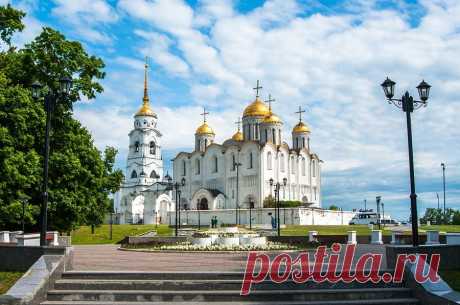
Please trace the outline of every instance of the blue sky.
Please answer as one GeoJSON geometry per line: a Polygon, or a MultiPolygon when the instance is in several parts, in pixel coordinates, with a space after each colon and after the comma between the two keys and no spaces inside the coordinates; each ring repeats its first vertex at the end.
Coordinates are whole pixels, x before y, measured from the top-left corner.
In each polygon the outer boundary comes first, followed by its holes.
{"type": "Polygon", "coordinates": [[[362,207],[365,198],[372,204],[378,194],[382,196],[387,210],[400,220],[409,216],[409,190],[406,127],[403,113],[385,102],[379,85],[387,75],[397,82],[396,92],[401,95],[406,89],[417,96],[415,88],[423,78],[433,86],[428,106],[413,114],[414,142],[419,210],[437,205],[436,192],[442,197],[441,162],[447,163],[447,207],[460,208],[460,130],[458,124],[460,93],[460,0],[390,1],[354,0],[346,1],[292,0],[252,1],[208,0],[90,0],[68,1],[14,0],[12,4],[27,11],[26,30],[15,37],[15,44],[22,45],[38,34],[42,26],[53,26],[69,38],[81,41],[90,54],[100,56],[105,61],[107,76],[103,83],[105,91],[94,100],[79,102],[75,107],[75,116],[93,133],[96,145],[100,148],[110,145],[119,149],[118,166],[124,167],[133,114],[141,104],[143,58],[148,55],[150,67],[150,95],[153,107],[159,116],[159,126],[164,135],[163,146],[165,165],[179,151],[192,149],[194,129],[199,125],[202,105],[210,109],[209,121],[220,142],[230,137],[236,129],[234,124],[246,105],[254,99],[253,87],[257,79],[262,80],[262,97],[272,94],[276,99],[273,110],[284,120],[284,139],[290,143],[290,131],[297,120],[295,112],[299,105],[308,109],[304,119],[312,128],[311,142],[313,150],[323,159],[323,202],[325,206],[335,204],[346,209],[362,207]]]}

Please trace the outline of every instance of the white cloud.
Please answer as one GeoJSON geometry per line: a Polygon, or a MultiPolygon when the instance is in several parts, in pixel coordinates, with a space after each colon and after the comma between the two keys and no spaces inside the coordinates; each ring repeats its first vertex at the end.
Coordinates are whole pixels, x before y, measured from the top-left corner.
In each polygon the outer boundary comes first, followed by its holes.
{"type": "Polygon", "coordinates": [[[107,44],[111,43],[112,39],[109,35],[99,28],[99,25],[110,24],[115,22],[118,20],[118,16],[110,4],[103,0],[82,0],[76,1],[58,0],[54,0],[56,6],[51,12],[63,22],[73,27],[74,29],[74,33],[87,41],[92,42],[107,44]]]}

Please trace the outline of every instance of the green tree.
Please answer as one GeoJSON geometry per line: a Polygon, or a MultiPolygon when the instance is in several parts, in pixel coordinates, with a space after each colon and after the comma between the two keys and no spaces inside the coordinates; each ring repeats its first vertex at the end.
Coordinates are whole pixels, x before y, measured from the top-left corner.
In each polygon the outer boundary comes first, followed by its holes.
{"type": "MultiPolygon", "coordinates": [[[[121,171],[113,169],[117,151],[113,148],[107,148],[103,154],[95,147],[90,132],[71,116],[73,103],[84,97],[91,99],[104,90],[97,80],[104,78],[104,64],[101,59],[87,54],[79,42],[69,41],[60,33],[50,28],[43,28],[41,34],[23,48],[18,50],[12,48],[0,54],[0,227],[13,228],[19,226],[18,209],[21,198],[27,197],[29,205],[28,212],[29,226],[37,223],[39,207],[42,200],[41,193],[45,114],[43,100],[32,100],[29,88],[32,82],[37,80],[52,90],[57,90],[59,78],[65,75],[72,76],[74,84],[71,94],[66,98],[61,98],[55,107],[52,118],[49,182],[49,227],[63,231],[68,231],[81,224],[97,225],[101,223],[105,214],[109,209],[109,195],[118,189],[123,177],[121,171]]],[[[24,16],[18,13],[9,16],[24,16]]]]}
{"type": "Polygon", "coordinates": [[[25,13],[16,9],[12,8],[10,4],[6,6],[0,6],[0,36],[1,40],[10,45],[12,36],[15,32],[24,30],[24,25],[22,22],[22,18],[25,17],[25,13]]]}
{"type": "Polygon", "coordinates": [[[337,206],[335,205],[330,205],[328,209],[331,210],[337,211],[341,209],[337,206]]]}

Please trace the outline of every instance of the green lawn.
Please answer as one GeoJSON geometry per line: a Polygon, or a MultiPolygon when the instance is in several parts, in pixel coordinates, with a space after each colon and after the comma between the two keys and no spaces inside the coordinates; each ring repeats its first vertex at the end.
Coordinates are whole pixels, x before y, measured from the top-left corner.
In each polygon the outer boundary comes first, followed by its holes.
{"type": "Polygon", "coordinates": [[[0,271],[0,294],[4,294],[10,287],[14,285],[14,283],[24,274],[21,272],[4,272],[0,271]]]}
{"type": "Polygon", "coordinates": [[[91,234],[91,226],[82,226],[78,229],[72,232],[72,244],[76,245],[81,244],[113,244],[117,243],[123,239],[127,236],[132,236],[139,235],[146,232],[151,231],[157,231],[158,235],[164,236],[172,234],[172,229],[167,225],[136,225],[125,224],[121,225],[113,225],[113,239],[111,240],[109,239],[110,235],[110,225],[103,225],[95,228],[95,233],[91,234]]]}
{"type": "MultiPolygon", "coordinates": [[[[308,236],[308,231],[318,231],[318,235],[346,235],[348,231],[356,231],[358,235],[370,235],[371,231],[367,225],[306,225],[287,225],[286,229],[281,229],[281,234],[291,236],[308,236]]],[[[391,235],[391,231],[382,228],[384,235],[391,235]]]]}
{"type": "Polygon", "coordinates": [[[443,271],[439,271],[439,273],[444,281],[446,281],[452,289],[453,289],[460,292],[460,270],[445,270],[443,271]]]}
{"type": "Polygon", "coordinates": [[[436,225],[426,226],[424,225],[419,228],[422,230],[437,230],[441,232],[460,232],[460,225],[436,225]]]}

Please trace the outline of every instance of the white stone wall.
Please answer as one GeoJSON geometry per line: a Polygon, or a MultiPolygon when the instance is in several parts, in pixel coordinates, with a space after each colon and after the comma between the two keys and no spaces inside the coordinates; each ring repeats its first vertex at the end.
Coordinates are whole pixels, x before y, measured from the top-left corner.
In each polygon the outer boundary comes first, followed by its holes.
{"type": "MultiPolygon", "coordinates": [[[[340,211],[324,210],[308,208],[280,208],[280,225],[348,225],[349,221],[353,218],[356,213],[348,211],[340,211]]],[[[199,211],[195,210],[181,211],[180,215],[181,224],[188,225],[198,225],[198,219],[200,219],[200,224],[204,226],[209,226],[211,217],[217,216],[219,224],[236,224],[236,209],[223,209],[221,210],[203,210],[199,211]]],[[[239,214],[240,224],[246,225],[249,224],[249,216],[251,213],[252,224],[257,225],[271,225],[271,218],[269,213],[275,216],[275,208],[264,208],[262,209],[248,209],[240,209],[239,214]]],[[[175,212],[168,213],[169,224],[175,225],[175,212]]]]}

